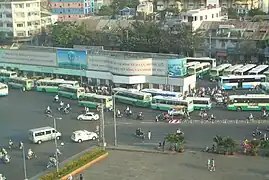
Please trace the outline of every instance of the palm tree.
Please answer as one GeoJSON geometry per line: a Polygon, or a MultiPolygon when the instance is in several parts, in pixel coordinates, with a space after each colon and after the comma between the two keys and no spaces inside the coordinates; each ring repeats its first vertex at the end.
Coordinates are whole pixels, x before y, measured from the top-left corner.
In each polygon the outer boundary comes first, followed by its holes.
{"type": "Polygon", "coordinates": [[[180,152],[184,152],[185,137],[182,135],[176,135],[176,138],[175,139],[177,147],[178,147],[177,151],[180,152]]]}
{"type": "Polygon", "coordinates": [[[224,138],[222,136],[216,135],[213,139],[213,140],[216,144],[217,148],[216,146],[216,152],[219,153],[220,153],[220,149],[224,147],[224,138]]]}
{"type": "Polygon", "coordinates": [[[174,151],[176,146],[175,143],[176,142],[175,139],[175,134],[171,133],[170,133],[165,137],[165,141],[168,142],[170,147],[169,146],[169,150],[174,151]]]}
{"type": "Polygon", "coordinates": [[[262,141],[261,142],[260,148],[262,149],[262,150],[265,156],[269,156],[269,141],[264,141],[266,140],[262,141]]]}
{"type": "Polygon", "coordinates": [[[258,152],[259,148],[261,144],[261,141],[259,140],[252,140],[251,142],[250,140],[251,149],[250,153],[252,154],[250,155],[256,156],[258,152]]]}
{"type": "Polygon", "coordinates": [[[235,153],[233,152],[235,147],[236,147],[236,143],[235,140],[234,140],[230,137],[225,137],[223,141],[224,145],[224,147],[227,153],[231,152],[230,153],[232,154],[235,153]]]}

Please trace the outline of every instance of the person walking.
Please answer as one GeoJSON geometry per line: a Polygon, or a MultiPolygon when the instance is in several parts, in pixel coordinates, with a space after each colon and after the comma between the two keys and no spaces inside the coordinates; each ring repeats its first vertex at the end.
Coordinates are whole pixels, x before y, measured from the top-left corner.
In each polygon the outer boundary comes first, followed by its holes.
{"type": "Polygon", "coordinates": [[[82,172],[79,177],[79,180],[83,180],[84,178],[82,172]]]}
{"type": "Polygon", "coordinates": [[[151,131],[148,131],[148,140],[151,140],[151,131]]]}
{"type": "Polygon", "coordinates": [[[212,157],[211,162],[211,166],[210,171],[215,171],[215,161],[212,157]]]}
{"type": "Polygon", "coordinates": [[[211,160],[209,158],[207,161],[207,167],[209,171],[211,167],[211,160]]]}
{"type": "Polygon", "coordinates": [[[68,180],[73,180],[73,178],[71,174],[68,176],[68,180]]]}

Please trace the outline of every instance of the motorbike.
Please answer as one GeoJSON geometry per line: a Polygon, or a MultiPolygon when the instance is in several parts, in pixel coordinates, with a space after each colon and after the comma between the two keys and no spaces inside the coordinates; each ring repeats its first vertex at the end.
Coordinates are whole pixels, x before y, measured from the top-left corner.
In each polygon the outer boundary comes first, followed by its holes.
{"type": "Polygon", "coordinates": [[[8,164],[6,163],[10,163],[11,159],[12,158],[8,155],[4,155],[2,158],[3,163],[8,164]]]}
{"type": "Polygon", "coordinates": [[[27,155],[26,158],[29,160],[36,158],[37,158],[36,154],[34,152],[31,156],[27,155]]]}
{"type": "Polygon", "coordinates": [[[47,169],[52,167],[56,167],[56,162],[53,162],[49,161],[46,167],[47,169]]]}
{"type": "Polygon", "coordinates": [[[132,116],[132,111],[130,109],[129,111],[125,111],[126,116],[128,117],[132,116]]]}
{"type": "Polygon", "coordinates": [[[62,111],[64,108],[65,107],[61,106],[57,108],[58,111],[62,111]]]}
{"type": "Polygon", "coordinates": [[[70,113],[71,108],[64,108],[63,111],[64,114],[66,114],[70,113]]]}
{"type": "Polygon", "coordinates": [[[46,114],[51,114],[53,112],[51,110],[47,110],[46,108],[45,113],[46,114]]]}
{"type": "Polygon", "coordinates": [[[176,133],[176,135],[180,136],[184,136],[184,132],[181,131],[180,133],[176,133]]]}
{"type": "Polygon", "coordinates": [[[57,103],[61,100],[58,99],[55,99],[54,97],[53,102],[57,103]]]}
{"type": "Polygon", "coordinates": [[[116,115],[117,118],[122,118],[123,117],[122,113],[119,114],[118,112],[116,115]]]}
{"type": "Polygon", "coordinates": [[[137,115],[136,120],[143,120],[144,119],[143,115],[137,115]]]}

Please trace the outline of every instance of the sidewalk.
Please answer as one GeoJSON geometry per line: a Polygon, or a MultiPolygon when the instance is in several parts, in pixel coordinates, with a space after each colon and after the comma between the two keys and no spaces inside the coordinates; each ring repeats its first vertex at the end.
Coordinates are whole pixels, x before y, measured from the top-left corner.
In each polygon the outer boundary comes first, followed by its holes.
{"type": "MultiPolygon", "coordinates": [[[[84,154],[93,150],[98,147],[96,146],[92,146],[94,147],[91,147],[71,157],[70,157],[67,159],[63,161],[59,164],[59,168],[60,168],[64,167],[67,163],[83,155],[84,154]]],[[[29,180],[37,180],[44,175],[50,172],[55,171],[55,168],[49,168],[51,169],[47,169],[33,177],[29,178],[29,180]]]]}

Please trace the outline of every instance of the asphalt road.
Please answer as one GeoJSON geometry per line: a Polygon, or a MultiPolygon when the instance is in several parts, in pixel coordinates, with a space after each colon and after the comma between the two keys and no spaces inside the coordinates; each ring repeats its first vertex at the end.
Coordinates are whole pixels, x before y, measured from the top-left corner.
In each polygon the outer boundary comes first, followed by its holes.
{"type": "MultiPolygon", "coordinates": [[[[99,122],[80,122],[76,121],[76,117],[83,109],[77,106],[77,101],[64,100],[65,103],[70,103],[72,108],[72,112],[66,116],[56,111],[58,104],[52,102],[53,95],[51,94],[32,92],[21,92],[17,90],[11,90],[9,96],[0,99],[0,112],[1,116],[0,137],[1,147],[8,147],[8,140],[12,139],[17,145],[20,140],[24,142],[26,152],[30,147],[37,154],[38,158],[31,160],[26,160],[28,177],[32,177],[45,169],[48,160],[48,156],[55,152],[54,142],[48,142],[38,145],[30,143],[28,139],[28,130],[34,128],[46,126],[53,126],[53,120],[44,116],[44,111],[49,104],[54,112],[55,117],[62,117],[62,120],[57,120],[57,128],[63,135],[62,141],[66,144],[59,149],[64,153],[60,158],[61,161],[91,146],[96,144],[96,142],[86,142],[79,144],[71,142],[70,137],[73,131],[81,129],[86,129],[90,131],[94,131],[99,122]]],[[[160,112],[142,108],[133,108],[134,115],[140,111],[144,111],[145,120],[141,123],[134,119],[136,117],[125,119],[127,118],[118,119],[118,138],[119,144],[146,146],[152,147],[169,132],[175,132],[177,127],[181,127],[186,133],[186,139],[189,145],[194,147],[199,145],[199,148],[212,143],[212,137],[217,134],[230,135],[236,138],[241,139],[247,136],[256,126],[236,125],[173,125],[162,123],[157,124],[153,122],[156,115],[160,112]],[[152,140],[142,143],[141,139],[136,138],[133,134],[138,126],[143,128],[145,132],[152,131],[152,140]]],[[[12,159],[11,164],[0,164],[1,168],[0,171],[9,179],[20,179],[24,176],[22,152],[16,149],[9,151],[12,159]],[[15,171],[10,171],[11,168],[15,171]]],[[[249,112],[229,112],[224,109],[214,108],[212,111],[218,119],[244,119],[248,116],[249,112]]],[[[106,139],[109,144],[113,144],[113,137],[112,113],[105,113],[106,131],[106,139]]],[[[197,111],[192,114],[192,119],[199,119],[197,111]]],[[[117,108],[124,110],[125,105],[117,105],[117,108]]],[[[260,112],[255,112],[253,117],[260,115],[260,112]]]]}

